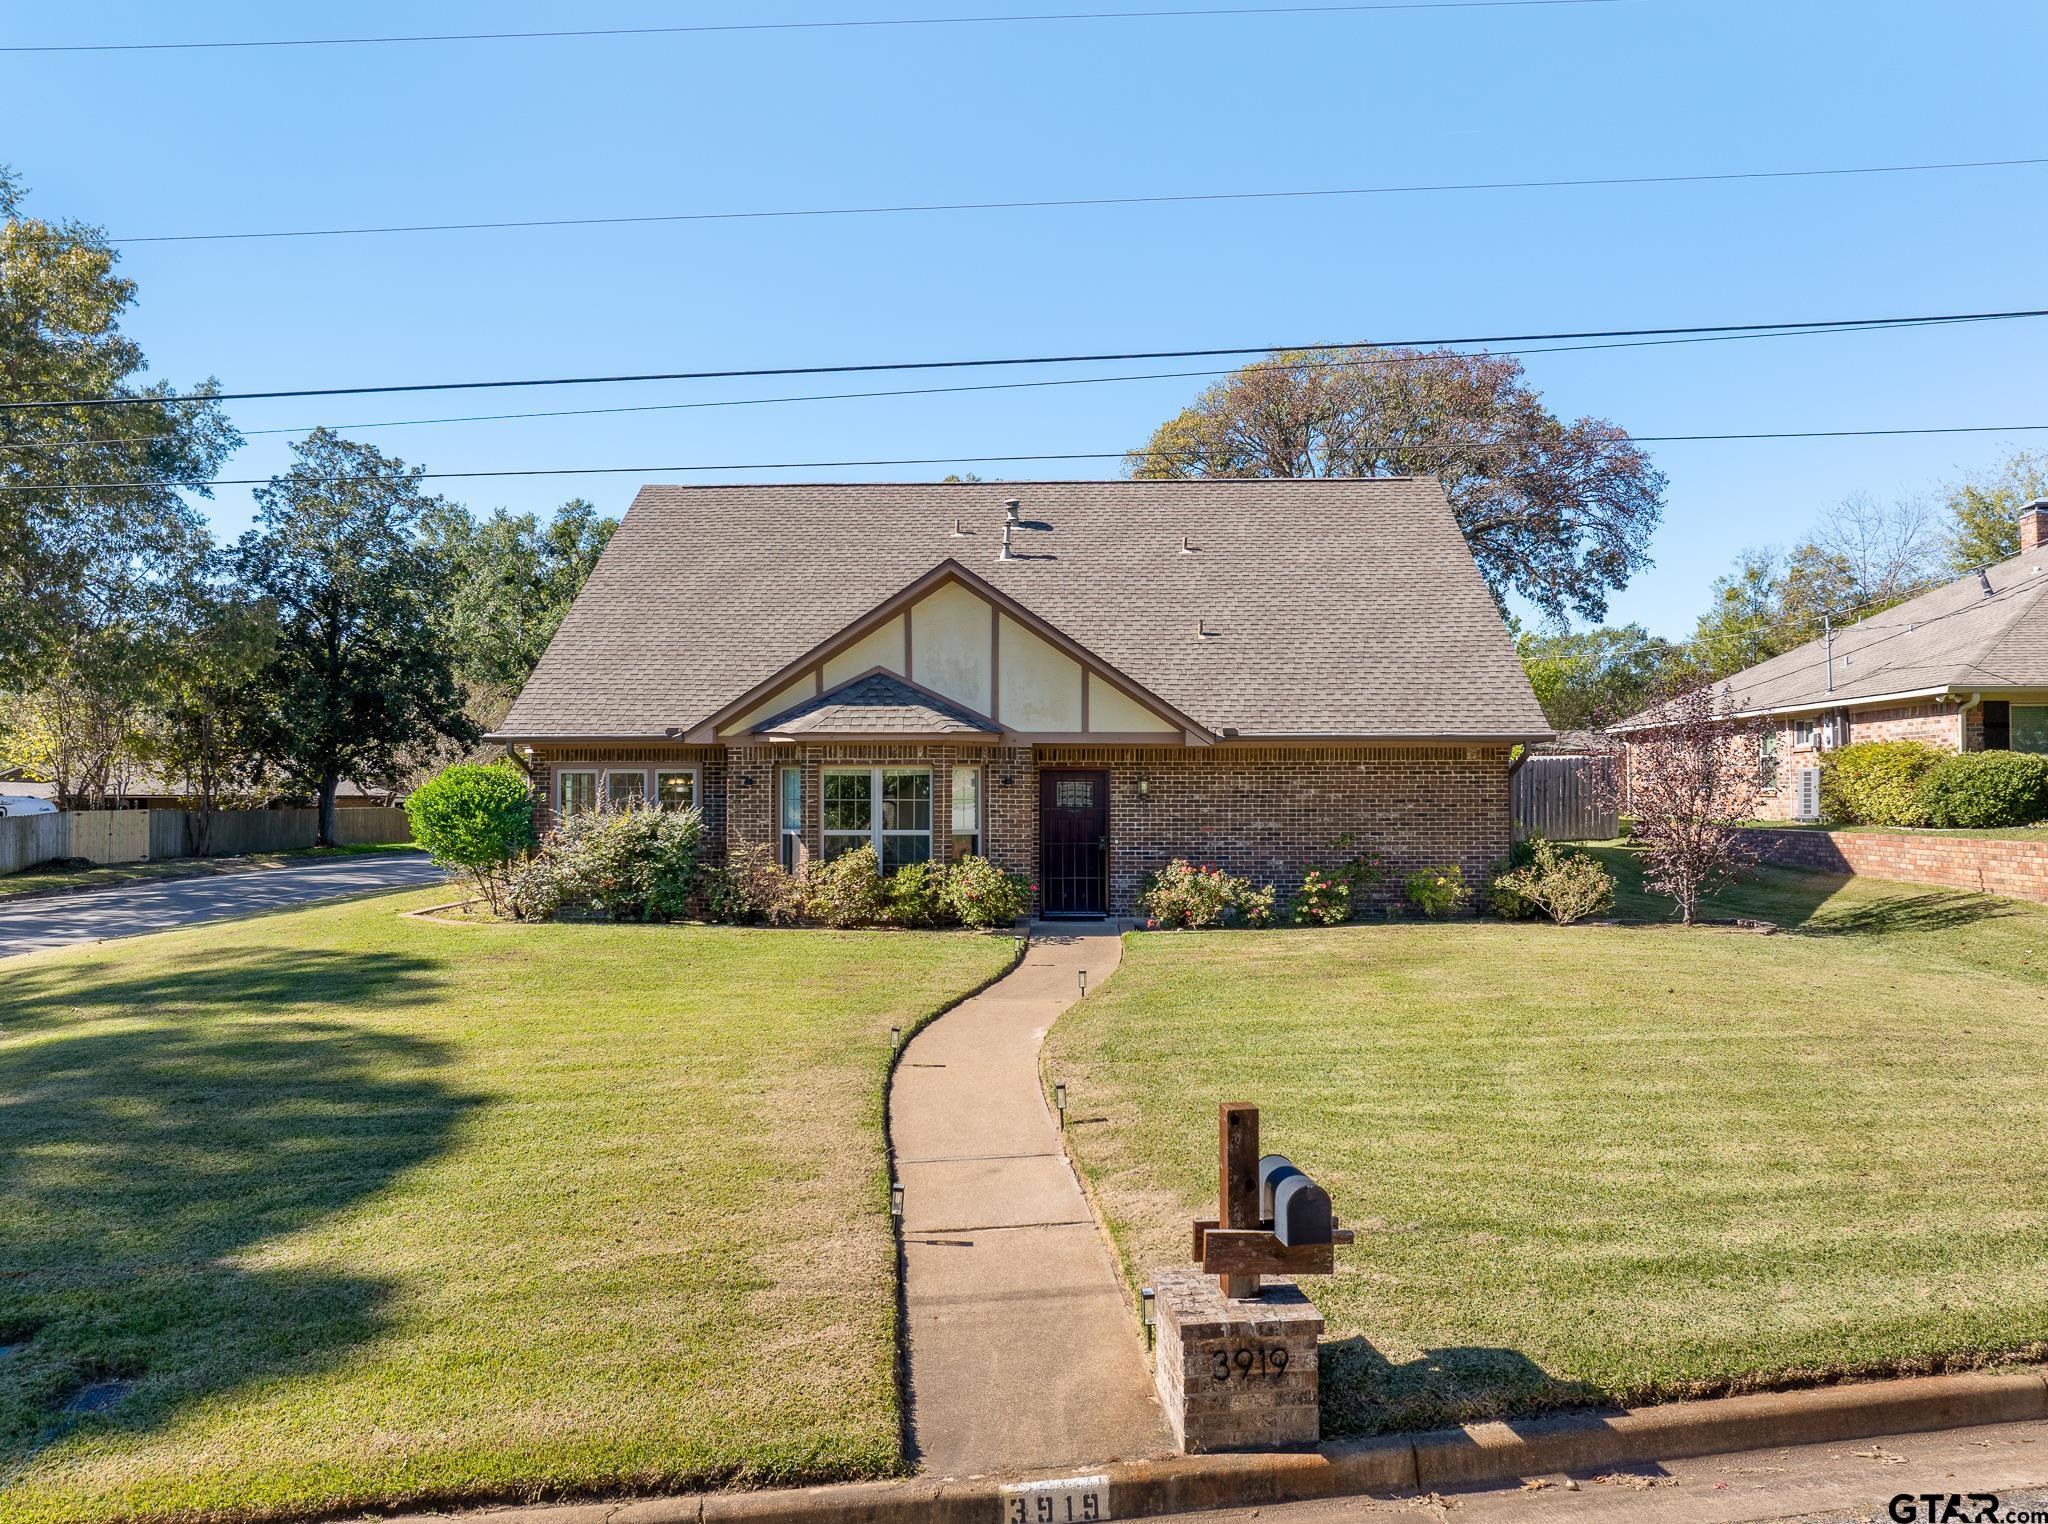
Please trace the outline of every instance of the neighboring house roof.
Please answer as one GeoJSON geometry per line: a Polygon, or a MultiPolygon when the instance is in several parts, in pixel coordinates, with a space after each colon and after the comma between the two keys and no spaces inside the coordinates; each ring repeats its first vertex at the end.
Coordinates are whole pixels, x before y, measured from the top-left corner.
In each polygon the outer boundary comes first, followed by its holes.
{"type": "MultiPolygon", "coordinates": [[[[1818,638],[1723,680],[1736,712],[1751,714],[1826,709],[1881,699],[2048,688],[2048,551],[2033,551],[1953,582],[1833,631],[1831,688],[1827,640],[1818,638]]],[[[1639,726],[1651,717],[1645,713],[1626,723],[1639,726]]]]}
{"type": "Polygon", "coordinates": [[[514,740],[648,738],[686,734],[951,561],[1169,709],[1216,736],[1521,739],[1550,733],[1440,487],[1432,478],[1373,479],[769,485],[643,488],[498,734],[514,740]],[[998,560],[1004,501],[1022,499],[1013,561],[998,560]]]}
{"type": "Polygon", "coordinates": [[[1563,756],[1580,755],[1601,755],[1619,752],[1622,744],[1615,738],[1600,730],[1568,730],[1560,732],[1550,740],[1535,743],[1529,748],[1532,754],[1563,756]]]}
{"type": "Polygon", "coordinates": [[[753,727],[755,734],[774,736],[940,736],[952,734],[1000,734],[1002,726],[954,702],[891,673],[878,670],[861,675],[753,727]]]}

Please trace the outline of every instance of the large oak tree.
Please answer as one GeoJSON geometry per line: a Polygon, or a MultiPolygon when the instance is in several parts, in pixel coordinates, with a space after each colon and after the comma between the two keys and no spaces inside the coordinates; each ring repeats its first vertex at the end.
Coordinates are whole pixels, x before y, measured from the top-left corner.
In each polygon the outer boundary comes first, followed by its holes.
{"type": "Polygon", "coordinates": [[[1126,462],[1133,475],[1145,478],[1433,475],[1442,481],[1475,559],[1498,600],[1513,590],[1551,621],[1604,618],[1607,595],[1649,564],[1647,545],[1660,519],[1665,478],[1620,427],[1600,419],[1560,420],[1545,407],[1514,358],[1439,351],[1363,349],[1277,353],[1230,374],[1163,426],[1126,462]]]}

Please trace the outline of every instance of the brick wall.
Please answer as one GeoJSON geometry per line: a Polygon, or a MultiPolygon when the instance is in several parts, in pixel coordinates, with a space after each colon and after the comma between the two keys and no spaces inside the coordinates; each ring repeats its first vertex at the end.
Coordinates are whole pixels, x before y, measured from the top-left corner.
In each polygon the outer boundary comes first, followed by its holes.
{"type": "Polygon", "coordinates": [[[778,847],[777,769],[785,764],[803,767],[805,853],[820,854],[820,771],[838,765],[927,766],[932,769],[935,849],[943,855],[950,835],[952,767],[959,762],[984,769],[983,853],[1006,869],[1038,880],[1039,771],[1060,766],[1102,769],[1110,775],[1110,909],[1131,915],[1143,877],[1178,855],[1290,892],[1309,866],[1331,867],[1346,855],[1336,838],[1353,832],[1357,850],[1376,850],[1387,859],[1391,877],[1375,894],[1382,902],[1401,899],[1401,876],[1425,865],[1456,863],[1475,884],[1508,849],[1512,820],[1505,746],[1129,747],[997,746],[953,743],[748,745],[709,748],[548,749],[531,763],[542,799],[552,802],[554,772],[564,766],[696,764],[714,857],[732,843],[751,840],[778,847]]]}
{"type": "Polygon", "coordinates": [[[593,768],[601,772],[608,765],[646,769],[651,787],[653,772],[665,768],[695,767],[698,772],[699,803],[705,814],[707,846],[714,860],[722,858],[726,829],[726,750],[720,746],[638,746],[622,747],[537,747],[527,764],[534,781],[537,828],[544,832],[553,824],[556,801],[555,773],[562,768],[593,768]]]}
{"type": "Polygon", "coordinates": [[[1787,867],[1840,874],[1853,874],[1998,894],[2048,903],[2048,843],[1910,833],[1842,832],[1758,829],[1746,833],[1765,861],[1787,867]]]}

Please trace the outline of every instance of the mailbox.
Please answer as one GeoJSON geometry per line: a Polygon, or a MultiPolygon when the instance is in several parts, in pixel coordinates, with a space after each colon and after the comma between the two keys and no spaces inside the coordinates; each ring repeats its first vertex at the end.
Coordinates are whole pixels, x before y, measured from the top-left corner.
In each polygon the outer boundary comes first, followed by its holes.
{"type": "Polygon", "coordinates": [[[1275,1189],[1284,1179],[1300,1175],[1301,1171],[1284,1155],[1269,1154],[1260,1158],[1257,1169],[1259,1196],[1259,1216],[1269,1221],[1275,1217],[1275,1189]]]}
{"type": "Polygon", "coordinates": [[[1333,1244],[1335,1226],[1330,1199],[1326,1191],[1297,1169],[1279,1179],[1274,1193],[1273,1230],[1282,1245],[1290,1247],[1333,1244]]]}

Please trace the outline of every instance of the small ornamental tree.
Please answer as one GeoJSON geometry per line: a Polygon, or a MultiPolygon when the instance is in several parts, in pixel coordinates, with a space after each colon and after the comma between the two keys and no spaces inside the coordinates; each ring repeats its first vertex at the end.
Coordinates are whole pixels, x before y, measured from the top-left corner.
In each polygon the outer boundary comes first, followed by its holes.
{"type": "Polygon", "coordinates": [[[1673,898],[1682,924],[1695,924],[1702,898],[1742,875],[1756,857],[1737,824],[1755,815],[1763,800],[1756,729],[1734,717],[1731,702],[1708,686],[1695,686],[1647,710],[1639,723],[1648,727],[1631,734],[1628,766],[1595,773],[1602,802],[1633,818],[1632,840],[1643,850],[1646,886],[1673,898]]]}
{"type": "Polygon", "coordinates": [[[530,850],[535,842],[533,806],[527,777],[510,762],[452,765],[411,793],[404,805],[414,838],[439,863],[472,875],[494,914],[500,911],[500,888],[506,863],[530,850]]]}

